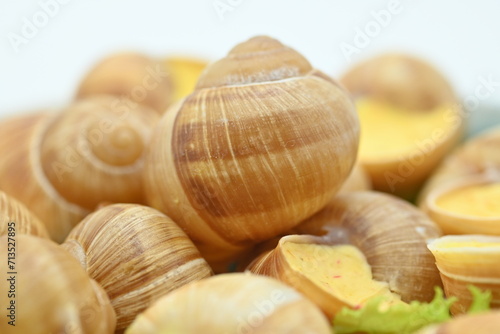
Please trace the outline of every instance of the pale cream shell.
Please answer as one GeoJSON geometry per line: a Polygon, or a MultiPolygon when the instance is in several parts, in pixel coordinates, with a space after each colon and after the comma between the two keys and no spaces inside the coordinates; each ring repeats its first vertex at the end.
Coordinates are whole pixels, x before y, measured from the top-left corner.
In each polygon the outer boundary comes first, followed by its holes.
{"type": "Polygon", "coordinates": [[[500,333],[500,310],[495,310],[493,311],[477,314],[464,315],[458,316],[449,321],[439,325],[434,325],[420,330],[413,334],[468,334],[472,333],[489,334],[496,334],[500,333]]]}
{"type": "Polygon", "coordinates": [[[146,55],[135,52],[123,52],[111,54],[99,61],[82,79],[75,97],[78,99],[96,95],[109,94],[118,97],[126,97],[131,100],[135,104],[141,104],[153,109],[160,114],[164,113],[173,100],[174,89],[172,79],[165,66],[158,60],[152,59],[146,55]]]}
{"type": "Polygon", "coordinates": [[[189,284],[163,297],[136,318],[133,324],[127,330],[125,334],[181,333],[186,334],[197,333],[216,334],[245,333],[302,334],[306,333],[315,334],[324,334],[331,333],[331,328],[327,320],[318,308],[311,302],[293,289],[278,281],[267,277],[244,273],[218,275],[208,279],[189,284]]]}

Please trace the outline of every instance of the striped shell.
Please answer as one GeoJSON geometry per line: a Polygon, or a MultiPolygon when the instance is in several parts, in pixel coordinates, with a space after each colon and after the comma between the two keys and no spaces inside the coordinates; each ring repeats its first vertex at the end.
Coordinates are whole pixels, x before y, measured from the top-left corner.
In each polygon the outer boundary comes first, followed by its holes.
{"type": "Polygon", "coordinates": [[[416,207],[391,195],[372,191],[364,191],[340,194],[321,211],[294,229],[292,233],[310,234],[328,236],[334,240],[338,239],[343,242],[348,241],[360,249],[365,256],[372,269],[374,279],[388,283],[390,290],[400,295],[403,301],[408,302],[413,300],[430,301],[434,295],[434,287],[442,284],[432,255],[427,248],[427,241],[441,236],[441,232],[438,226],[416,207]]]}
{"type": "Polygon", "coordinates": [[[275,236],[289,229],[317,211],[333,197],[349,174],[356,158],[359,133],[359,126],[353,105],[345,91],[327,76],[313,69],[307,60],[297,52],[268,37],[259,36],[234,47],[226,57],[210,65],[203,73],[194,92],[176,105],[163,117],[153,136],[144,173],[145,186],[148,203],[171,216],[195,242],[210,263],[225,259],[249,245],[275,236]]]}
{"type": "Polygon", "coordinates": [[[492,294],[492,299],[489,305],[493,308],[500,308],[500,237],[496,236],[470,235],[453,236],[449,235],[437,239],[429,243],[428,247],[433,254],[443,282],[445,293],[447,297],[455,296],[459,299],[451,307],[451,312],[454,314],[466,313],[472,302],[472,295],[468,288],[470,284],[482,290],[490,290],[492,294]]]}
{"type": "Polygon", "coordinates": [[[7,235],[9,231],[9,227],[13,228],[10,230],[15,230],[14,234],[28,234],[44,238],[49,238],[48,233],[43,223],[20,202],[1,191],[0,192],[0,235],[7,235]]]}
{"type": "Polygon", "coordinates": [[[102,208],[89,215],[73,229],[63,244],[80,262],[92,278],[100,283],[109,296],[117,315],[117,330],[122,330],[128,326],[138,314],[163,295],[189,282],[211,276],[211,269],[190,240],[180,228],[168,217],[154,209],[136,204],[114,204],[102,208]]]}

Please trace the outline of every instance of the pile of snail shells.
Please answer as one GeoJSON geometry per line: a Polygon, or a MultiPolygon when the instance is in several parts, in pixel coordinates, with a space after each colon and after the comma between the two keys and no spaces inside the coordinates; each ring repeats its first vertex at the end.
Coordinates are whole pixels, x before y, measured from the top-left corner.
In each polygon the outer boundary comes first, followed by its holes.
{"type": "Polygon", "coordinates": [[[0,123],[0,131],[12,131],[13,135],[5,137],[0,143],[0,151],[3,157],[0,163],[0,189],[23,203],[44,223],[51,238],[57,242],[62,242],[74,226],[97,207],[102,202],[127,202],[144,203],[143,188],[141,177],[144,151],[149,141],[151,129],[160,117],[145,106],[124,107],[124,101],[110,95],[98,95],[76,101],[62,110],[36,112],[12,117],[0,123]]]}
{"type": "MultiPolygon", "coordinates": [[[[138,103],[121,94],[129,88],[104,90],[80,89],[77,98],[69,107],[12,117],[0,124],[3,129],[15,129],[15,134],[1,143],[0,150],[5,157],[0,164],[0,188],[25,205],[44,223],[51,238],[63,244],[60,252],[68,251],[78,261],[90,280],[94,279],[106,292],[116,317],[109,327],[122,332],[136,316],[162,295],[192,281],[212,276],[212,271],[205,258],[216,268],[219,260],[223,265],[254,244],[285,232],[322,208],[342,186],[355,163],[359,134],[359,126],[354,107],[346,91],[328,76],[313,68],[305,58],[295,51],[268,37],[257,37],[235,47],[228,56],[213,64],[203,73],[193,93],[179,102],[161,118],[150,103],[138,103]],[[128,202],[137,204],[106,204],[128,202]]],[[[85,86],[104,73],[99,65],[81,84],[85,86]]],[[[40,287],[42,277],[34,277],[32,287],[40,287]]],[[[90,332],[83,326],[76,325],[81,332],[90,332]]],[[[135,71],[128,82],[138,79],[135,71]]],[[[60,312],[57,304],[52,312],[60,312]]]]}
{"type": "MultiPolygon", "coordinates": [[[[425,247],[428,240],[441,236],[441,229],[416,207],[392,196],[370,191],[372,179],[357,158],[359,139],[359,121],[349,92],[331,78],[314,68],[301,54],[270,37],[258,36],[236,46],[224,58],[209,65],[201,75],[193,92],[169,107],[173,97],[160,98],[169,85],[161,85],[160,94],[155,88],[150,99],[133,99],[136,85],[144,84],[140,66],[158,66],[155,62],[133,55],[123,55],[119,61],[136,61],[130,76],[121,77],[120,66],[108,66],[112,58],[100,64],[83,80],[75,101],[69,107],[13,117],[0,123],[0,130],[15,128],[14,135],[0,141],[0,189],[14,198],[11,210],[0,207],[9,217],[4,221],[19,220],[19,232],[52,238],[62,246],[44,240],[53,250],[77,261],[63,261],[76,271],[100,291],[93,303],[105,308],[106,325],[100,324],[103,333],[122,332],[131,325],[129,333],[163,329],[164,320],[176,316],[169,305],[176,305],[178,300],[196,300],[216,325],[214,310],[226,287],[253,286],[264,294],[253,301],[251,287],[233,298],[221,302],[227,311],[218,316],[242,316],[228,326],[211,328],[209,333],[221,333],[229,327],[248,326],[256,333],[287,333],[291,330],[281,318],[292,318],[302,332],[326,333],[331,310],[320,309],[321,303],[310,298],[307,291],[292,285],[286,276],[280,275],[278,263],[258,264],[258,251],[280,251],[276,245],[280,237],[290,234],[310,234],[324,237],[330,244],[349,243],[359,248],[372,268],[374,279],[382,281],[404,301],[432,299],[432,290],[442,283],[431,252],[425,247]],[[249,257],[256,259],[246,275],[208,278],[214,274],[228,271],[236,262],[249,257]],[[272,301],[273,287],[286,290],[286,303],[272,301]],[[28,208],[26,219],[17,213],[28,208]],[[334,239],[341,230],[342,240],[334,239]]],[[[68,308],[78,311],[81,304],[89,303],[71,286],[70,300],[54,306],[53,313],[68,308]]],[[[195,319],[192,304],[184,304],[181,310],[190,319],[174,328],[197,331],[195,319]]],[[[81,333],[99,333],[98,329],[88,329],[71,313],[57,320],[76,327],[81,333]]],[[[32,287],[43,291],[45,275],[32,275],[32,287]]],[[[20,236],[20,241],[36,245],[35,236],[20,236]]],[[[49,330],[61,330],[59,323],[49,330]]],[[[29,310],[43,317],[34,307],[29,310]]]]}
{"type": "MultiPolygon", "coordinates": [[[[276,278],[292,286],[315,302],[329,317],[333,317],[342,307],[356,308],[355,300],[344,299],[339,301],[336,295],[322,288],[307,277],[315,272],[322,262],[330,260],[319,252],[311,255],[310,264],[306,271],[297,271],[294,264],[284,257],[285,243],[302,243],[334,246],[345,244],[354,245],[362,252],[371,269],[374,280],[384,283],[391,292],[396,294],[403,302],[418,301],[431,301],[434,296],[435,286],[442,286],[440,275],[431,252],[427,249],[426,242],[441,236],[441,232],[438,226],[416,207],[394,196],[373,191],[356,191],[339,194],[333,199],[319,212],[306,220],[288,233],[296,235],[287,235],[278,240],[276,246],[265,245],[268,251],[259,250],[260,255],[246,267],[251,272],[276,278]]],[[[363,291],[363,286],[356,286],[351,281],[352,288],[363,291]]],[[[332,284],[341,280],[343,276],[340,272],[332,284]]]]}

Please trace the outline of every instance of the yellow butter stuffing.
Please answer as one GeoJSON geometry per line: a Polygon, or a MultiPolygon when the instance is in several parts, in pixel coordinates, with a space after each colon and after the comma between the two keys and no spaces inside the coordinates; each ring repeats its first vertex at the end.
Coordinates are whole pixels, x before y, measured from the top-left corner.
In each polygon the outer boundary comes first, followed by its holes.
{"type": "Polygon", "coordinates": [[[284,243],[284,255],[293,270],[300,272],[308,278],[313,283],[338,299],[354,306],[360,306],[370,298],[375,296],[386,295],[390,299],[399,300],[399,296],[392,294],[388,288],[387,284],[373,280],[372,276],[371,269],[364,256],[359,249],[351,245],[338,245],[334,246],[314,244],[284,243]]]}
{"type": "Polygon", "coordinates": [[[447,242],[439,245],[439,249],[464,248],[500,248],[500,241],[498,242],[494,242],[472,241],[459,241],[457,242],[447,242]]]}
{"type": "Polygon", "coordinates": [[[449,134],[455,125],[450,117],[450,109],[444,106],[428,111],[410,111],[369,98],[363,98],[356,102],[357,109],[361,127],[361,133],[359,151],[360,160],[367,162],[371,161],[390,160],[406,156],[416,151],[424,153],[433,149],[449,134]]]}
{"type": "Polygon", "coordinates": [[[165,63],[167,70],[170,74],[175,86],[174,93],[174,99],[177,101],[189,95],[194,89],[200,75],[208,63],[201,60],[179,57],[170,57],[165,60],[165,63]]]}
{"type": "Polygon", "coordinates": [[[451,191],[437,198],[436,205],[441,208],[458,214],[483,217],[496,217],[500,216],[500,183],[488,184],[465,187],[451,191]]]}

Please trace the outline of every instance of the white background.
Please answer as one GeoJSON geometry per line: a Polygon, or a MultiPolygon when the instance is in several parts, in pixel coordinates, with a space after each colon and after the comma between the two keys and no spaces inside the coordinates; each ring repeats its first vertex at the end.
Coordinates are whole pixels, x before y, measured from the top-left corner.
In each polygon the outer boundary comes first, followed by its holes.
{"type": "Polygon", "coordinates": [[[115,51],[136,50],[160,57],[170,54],[182,54],[206,57],[211,60],[221,57],[235,44],[258,34],[266,34],[277,38],[305,55],[314,66],[335,77],[339,76],[357,61],[385,51],[403,51],[422,57],[438,67],[451,82],[463,101],[474,101],[475,90],[481,83],[479,78],[489,79],[499,83],[491,95],[479,101],[479,106],[471,109],[470,127],[471,132],[500,122],[500,1],[490,0],[463,1],[399,0],[399,13],[391,16],[390,22],[371,38],[368,45],[363,47],[350,60],[340,51],[343,43],[353,44],[358,29],[362,30],[374,22],[373,12],[384,11],[392,0],[369,1],[327,0],[190,0],[148,0],[142,1],[120,0],[60,0],[57,12],[39,27],[36,33],[16,48],[10,40],[14,34],[21,36],[26,20],[33,23],[45,3],[55,3],[59,0],[39,0],[34,1],[0,0],[0,116],[24,112],[49,107],[62,106],[70,102],[80,78],[100,58],[115,51]],[[218,12],[215,7],[225,5],[227,10],[218,12]]]}

